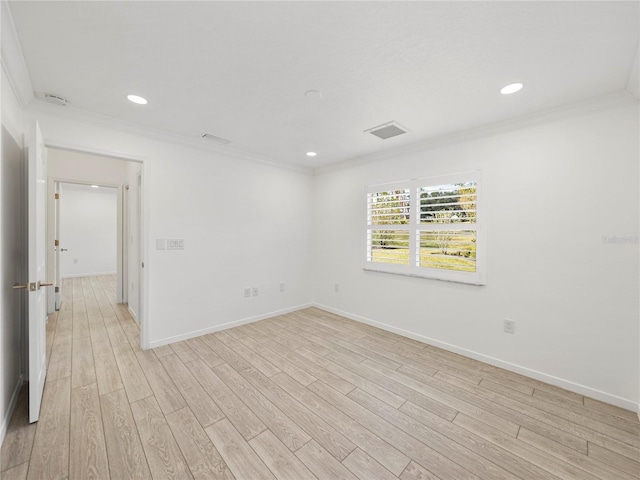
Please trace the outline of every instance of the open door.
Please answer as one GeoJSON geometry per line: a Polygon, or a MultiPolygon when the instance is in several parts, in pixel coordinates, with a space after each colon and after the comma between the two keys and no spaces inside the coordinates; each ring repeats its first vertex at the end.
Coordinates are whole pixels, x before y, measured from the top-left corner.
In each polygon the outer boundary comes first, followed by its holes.
{"type": "Polygon", "coordinates": [[[40,405],[44,388],[44,380],[47,375],[47,308],[45,302],[45,291],[43,287],[52,284],[46,282],[46,249],[45,236],[47,200],[46,181],[46,151],[43,137],[37,122],[32,127],[29,142],[29,159],[27,180],[29,211],[28,229],[29,241],[29,304],[29,423],[37,422],[40,412],[40,405]]]}
{"type": "Polygon", "coordinates": [[[46,374],[46,323],[47,317],[45,289],[41,287],[53,285],[46,282],[46,238],[45,234],[46,222],[46,152],[43,138],[37,122],[34,122],[29,140],[28,153],[28,267],[29,283],[25,285],[15,285],[19,288],[25,288],[29,294],[28,305],[29,382],[29,419],[30,423],[38,421],[46,374]]]}

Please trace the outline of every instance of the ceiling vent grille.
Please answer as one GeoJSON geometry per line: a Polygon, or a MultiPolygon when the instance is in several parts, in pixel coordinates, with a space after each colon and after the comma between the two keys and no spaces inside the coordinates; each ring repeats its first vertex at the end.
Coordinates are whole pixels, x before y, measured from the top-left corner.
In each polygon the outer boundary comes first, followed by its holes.
{"type": "Polygon", "coordinates": [[[394,121],[392,121],[387,123],[374,127],[364,131],[364,133],[370,133],[375,136],[379,138],[384,140],[390,138],[407,133],[409,130],[401,125],[394,121]]]}
{"type": "Polygon", "coordinates": [[[203,134],[201,138],[220,144],[224,145],[228,145],[230,142],[231,144],[230,140],[225,139],[211,134],[206,133],[204,134],[203,134]]]}

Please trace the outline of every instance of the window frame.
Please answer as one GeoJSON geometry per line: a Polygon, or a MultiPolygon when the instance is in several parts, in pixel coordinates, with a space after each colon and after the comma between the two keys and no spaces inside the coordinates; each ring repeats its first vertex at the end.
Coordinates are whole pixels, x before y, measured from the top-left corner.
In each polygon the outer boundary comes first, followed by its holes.
{"type": "Polygon", "coordinates": [[[476,285],[486,285],[486,262],[485,195],[482,169],[458,173],[418,178],[410,180],[371,185],[365,188],[365,235],[364,270],[418,277],[476,285]],[[420,232],[431,230],[476,230],[476,272],[469,272],[422,266],[419,266],[418,251],[418,246],[420,232]],[[450,224],[454,227],[445,228],[448,224],[431,224],[419,223],[420,203],[419,188],[449,185],[469,182],[476,182],[476,223],[462,223],[450,224]],[[369,225],[369,194],[402,189],[409,189],[410,215],[408,224],[383,226],[375,225],[369,225]],[[409,230],[409,265],[374,262],[369,259],[371,254],[370,233],[374,230],[409,230]]]}

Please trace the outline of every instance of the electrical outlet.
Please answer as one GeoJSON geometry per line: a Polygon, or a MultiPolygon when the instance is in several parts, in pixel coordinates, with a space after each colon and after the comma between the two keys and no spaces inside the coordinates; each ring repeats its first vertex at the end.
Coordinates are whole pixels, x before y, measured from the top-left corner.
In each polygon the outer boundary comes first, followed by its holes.
{"type": "Polygon", "coordinates": [[[251,288],[244,288],[244,297],[247,298],[251,296],[251,288]]]}
{"type": "Polygon", "coordinates": [[[253,296],[257,296],[259,295],[259,291],[258,287],[253,287],[252,292],[253,292],[253,296]]]}
{"type": "Polygon", "coordinates": [[[279,287],[280,291],[280,292],[284,292],[285,290],[285,285],[284,283],[280,283],[279,287]]]}
{"type": "Polygon", "coordinates": [[[334,286],[334,291],[335,293],[339,293],[340,291],[340,285],[336,283],[334,286]]]}
{"type": "Polygon", "coordinates": [[[505,319],[504,322],[504,331],[505,333],[514,334],[515,330],[515,321],[507,319],[505,319]]]}

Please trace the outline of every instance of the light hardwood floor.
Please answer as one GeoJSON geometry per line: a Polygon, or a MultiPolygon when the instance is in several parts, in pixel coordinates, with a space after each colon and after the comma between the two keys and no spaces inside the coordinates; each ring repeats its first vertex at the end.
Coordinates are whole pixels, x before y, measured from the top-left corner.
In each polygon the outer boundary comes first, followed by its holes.
{"type": "Polygon", "coordinates": [[[116,304],[114,277],[95,277],[65,281],[63,309],[50,317],[47,329],[49,365],[40,422],[28,425],[26,389],[22,394],[1,451],[2,479],[174,478],[255,480],[260,479],[402,479],[595,479],[608,480],[640,478],[640,424],[636,414],[503,370],[313,308],[146,351],[139,350],[139,330],[124,306],[116,304]]]}

